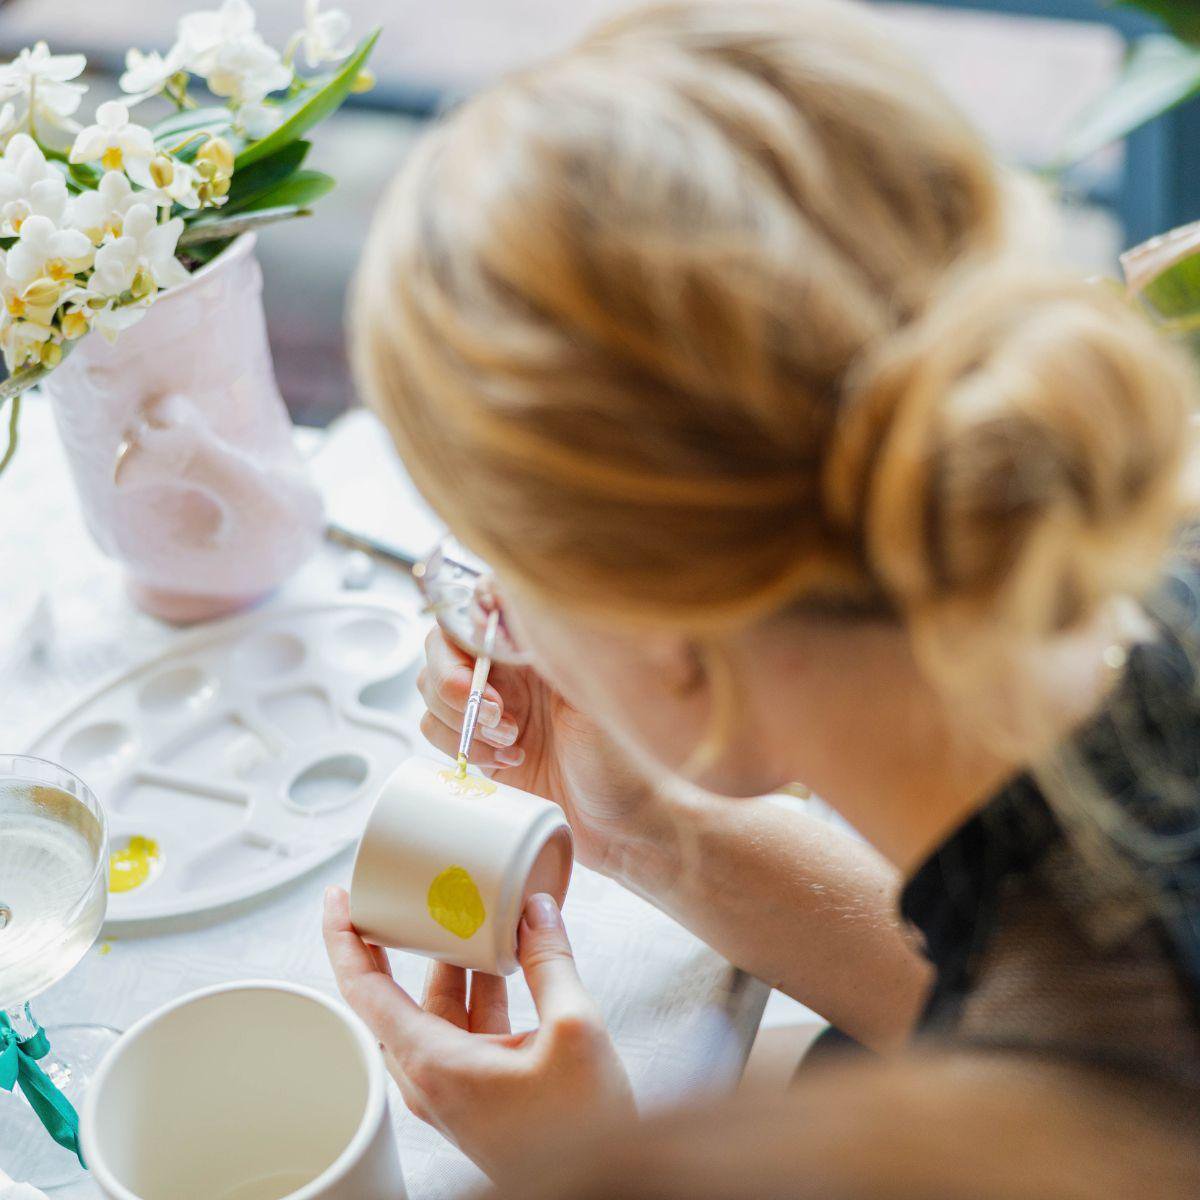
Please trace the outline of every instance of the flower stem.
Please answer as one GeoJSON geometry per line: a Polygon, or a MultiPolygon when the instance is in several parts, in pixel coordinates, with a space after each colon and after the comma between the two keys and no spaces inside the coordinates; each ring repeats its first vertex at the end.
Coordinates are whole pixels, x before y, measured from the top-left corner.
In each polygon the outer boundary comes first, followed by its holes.
{"type": "Polygon", "coordinates": [[[22,393],[17,393],[12,399],[8,425],[8,443],[6,451],[0,461],[0,475],[2,475],[15,455],[19,442],[19,435],[18,431],[22,399],[22,393]]]}

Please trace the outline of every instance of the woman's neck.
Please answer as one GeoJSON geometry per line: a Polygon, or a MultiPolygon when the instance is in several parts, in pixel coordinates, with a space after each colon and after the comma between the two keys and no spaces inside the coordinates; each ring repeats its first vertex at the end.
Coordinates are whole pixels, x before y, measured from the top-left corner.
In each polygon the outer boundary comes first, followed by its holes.
{"type": "Polygon", "coordinates": [[[958,723],[919,671],[903,633],[884,624],[841,629],[798,641],[792,651],[773,655],[771,673],[776,702],[770,702],[764,687],[759,729],[766,733],[776,776],[803,782],[828,803],[904,873],[909,873],[1016,771],[1019,763],[987,750],[967,722],[958,723]]]}

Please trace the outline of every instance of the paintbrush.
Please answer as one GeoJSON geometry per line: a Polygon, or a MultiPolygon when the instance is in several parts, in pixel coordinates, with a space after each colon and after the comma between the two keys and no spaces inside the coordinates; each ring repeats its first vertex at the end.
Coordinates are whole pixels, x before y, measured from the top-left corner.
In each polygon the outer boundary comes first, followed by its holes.
{"type": "Polygon", "coordinates": [[[478,721],[484,690],[487,683],[498,625],[499,611],[494,609],[489,615],[483,641],[482,652],[475,662],[468,701],[466,706],[457,757],[457,777],[462,778],[466,777],[469,753],[478,721]]]}

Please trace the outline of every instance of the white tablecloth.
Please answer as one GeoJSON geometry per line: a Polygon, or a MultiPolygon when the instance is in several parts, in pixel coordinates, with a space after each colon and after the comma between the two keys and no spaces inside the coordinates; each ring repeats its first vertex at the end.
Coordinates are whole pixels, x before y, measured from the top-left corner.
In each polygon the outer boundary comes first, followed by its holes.
{"type": "MultiPolygon", "coordinates": [[[[48,413],[40,399],[29,399],[19,455],[0,485],[0,749],[23,750],[35,732],[94,681],[162,650],[179,634],[130,607],[117,568],[98,553],[85,532],[48,413]],[[51,634],[44,655],[28,655],[28,644],[5,645],[19,623],[33,611],[39,591],[48,597],[51,634]]],[[[579,869],[564,911],[583,976],[603,1008],[641,1101],[656,1105],[707,1087],[727,1087],[739,1075],[768,993],[658,911],[601,876],[579,869]]],[[[347,881],[351,855],[344,853],[321,869],[234,915],[197,927],[126,939],[102,939],[71,974],[36,1003],[43,1024],[92,1021],[123,1027],[172,998],[218,981],[251,977],[293,980],[334,991],[319,935],[319,901],[326,884],[347,881]]],[[[406,1175],[413,1200],[461,1196],[481,1179],[460,1153],[413,1117],[393,1094],[392,1103],[406,1175]]],[[[344,553],[327,546],[272,603],[283,604],[327,595],[341,587],[344,553]]],[[[394,955],[397,977],[407,988],[420,990],[426,963],[411,956],[394,955]]],[[[527,991],[519,981],[513,985],[514,1024],[531,1026],[534,1014],[527,991]]],[[[77,1200],[99,1194],[85,1177],[54,1196],[77,1200]]],[[[383,589],[408,587],[407,580],[383,570],[377,584],[383,589]]]]}

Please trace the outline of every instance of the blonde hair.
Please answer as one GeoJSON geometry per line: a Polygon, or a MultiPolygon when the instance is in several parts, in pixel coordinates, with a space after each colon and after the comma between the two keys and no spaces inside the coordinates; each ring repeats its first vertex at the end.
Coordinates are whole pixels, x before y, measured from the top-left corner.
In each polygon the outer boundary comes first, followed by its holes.
{"type": "Polygon", "coordinates": [[[836,0],[732,1],[646,9],[611,24],[562,57],[514,76],[456,111],[412,153],[376,221],[359,275],[352,323],[358,372],[421,489],[465,542],[549,602],[618,620],[669,624],[705,635],[799,608],[887,615],[905,623],[919,645],[1012,648],[1070,629],[1111,596],[1140,591],[1157,572],[1176,520],[1192,380],[1180,361],[1124,303],[1095,286],[1014,262],[1002,180],[974,133],[865,12],[836,0]]]}

